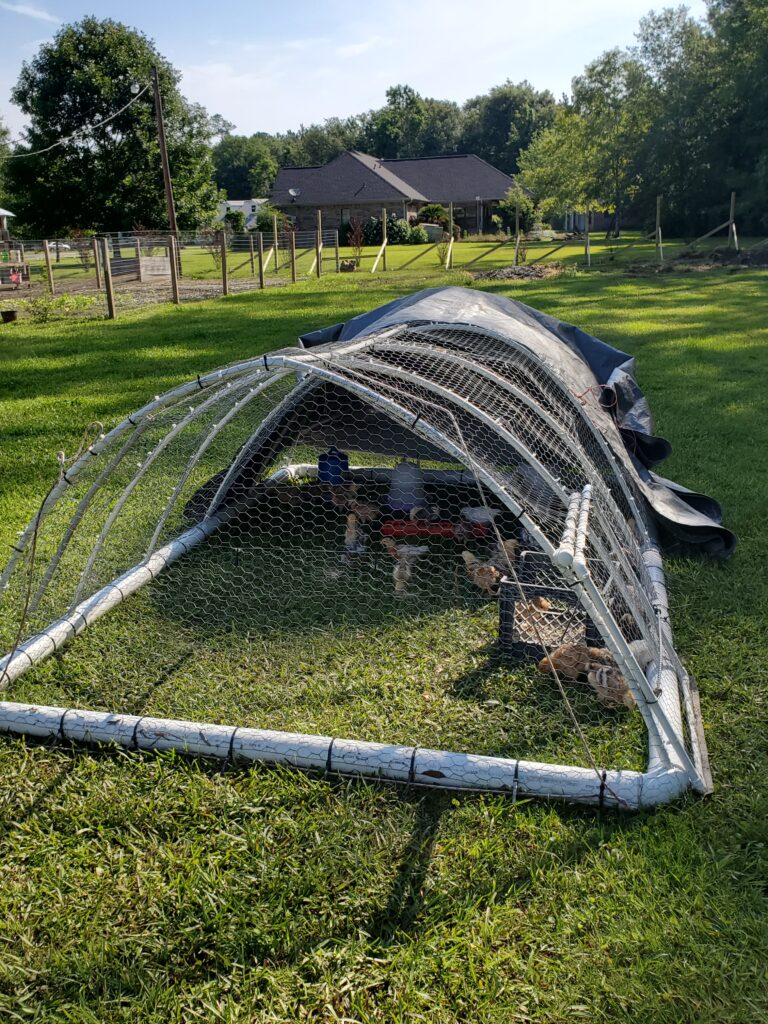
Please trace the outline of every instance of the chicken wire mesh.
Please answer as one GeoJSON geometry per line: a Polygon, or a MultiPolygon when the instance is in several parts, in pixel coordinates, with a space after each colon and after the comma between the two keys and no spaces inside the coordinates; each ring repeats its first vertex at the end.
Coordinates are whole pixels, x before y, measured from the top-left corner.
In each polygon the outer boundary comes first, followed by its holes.
{"type": "Polygon", "coordinates": [[[12,649],[68,614],[65,641],[90,616],[89,603],[132,567],[151,567],[151,582],[87,630],[63,652],[33,668],[16,656],[3,664],[15,699],[445,749],[568,765],[642,771],[650,756],[695,760],[693,737],[681,722],[679,689],[685,682],[644,556],[651,538],[628,474],[604,441],[607,417],[595,394],[575,395],[528,352],[473,329],[409,323],[345,345],[285,351],[212,374],[159,399],[87,449],[77,466],[68,469],[27,534],[22,536],[4,578],[3,647],[12,649]],[[582,582],[552,562],[568,526],[569,509],[586,487],[592,495],[590,529],[584,540],[588,580],[582,582]]]}

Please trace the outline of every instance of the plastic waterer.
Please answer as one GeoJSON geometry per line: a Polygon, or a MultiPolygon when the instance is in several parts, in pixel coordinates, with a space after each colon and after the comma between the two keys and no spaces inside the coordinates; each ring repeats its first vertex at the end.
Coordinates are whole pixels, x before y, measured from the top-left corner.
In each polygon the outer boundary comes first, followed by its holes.
{"type": "Polygon", "coordinates": [[[318,459],[318,478],[319,482],[335,486],[341,486],[344,482],[349,470],[349,461],[347,455],[332,446],[326,453],[322,453],[318,459]]]}
{"type": "Polygon", "coordinates": [[[415,507],[427,505],[423,474],[421,469],[415,464],[402,460],[393,468],[387,503],[394,511],[409,512],[415,507]]]}

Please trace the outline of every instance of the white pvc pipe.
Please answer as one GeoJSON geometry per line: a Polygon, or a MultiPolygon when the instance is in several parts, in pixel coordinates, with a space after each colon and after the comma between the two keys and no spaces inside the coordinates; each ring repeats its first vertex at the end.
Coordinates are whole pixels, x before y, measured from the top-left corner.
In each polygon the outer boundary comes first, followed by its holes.
{"type": "Polygon", "coordinates": [[[150,582],[166,567],[188,552],[215,531],[224,520],[220,517],[211,517],[188,530],[158,550],[147,560],[133,567],[80,603],[66,615],[55,621],[41,632],[31,637],[0,660],[0,690],[4,688],[38,662],[52,654],[143,586],[150,582]]]}
{"type": "Polygon", "coordinates": [[[43,741],[59,740],[95,744],[112,744],[143,751],[170,751],[225,760],[291,765],[299,768],[457,790],[489,791],[521,796],[552,798],[630,810],[670,801],[683,793],[688,786],[686,773],[677,768],[642,773],[634,771],[609,771],[397,745],[214,724],[4,702],[0,702],[0,734],[27,736],[43,741]]]}

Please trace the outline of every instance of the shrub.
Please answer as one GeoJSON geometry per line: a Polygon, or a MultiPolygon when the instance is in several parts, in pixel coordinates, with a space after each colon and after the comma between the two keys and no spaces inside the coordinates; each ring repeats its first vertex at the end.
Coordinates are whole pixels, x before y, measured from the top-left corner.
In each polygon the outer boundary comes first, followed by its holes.
{"type": "Polygon", "coordinates": [[[428,223],[439,224],[444,230],[448,230],[450,222],[450,216],[449,212],[445,207],[438,203],[430,203],[422,207],[418,212],[417,218],[419,223],[428,223]]]}
{"type": "Polygon", "coordinates": [[[382,231],[380,219],[371,216],[363,225],[364,244],[369,246],[380,245],[382,241],[382,231]]]}
{"type": "Polygon", "coordinates": [[[273,217],[277,216],[278,230],[290,228],[291,223],[287,215],[268,204],[264,204],[257,210],[255,229],[266,233],[273,231],[273,217]]]}
{"type": "Polygon", "coordinates": [[[233,233],[237,234],[241,234],[245,232],[246,223],[245,216],[242,211],[236,210],[229,210],[222,218],[224,226],[233,233]]]}
{"type": "Polygon", "coordinates": [[[397,219],[394,215],[390,215],[387,220],[387,231],[388,243],[392,245],[400,245],[409,244],[410,240],[410,228],[408,222],[402,219],[397,219]]]}
{"type": "Polygon", "coordinates": [[[69,294],[53,296],[48,291],[38,296],[25,300],[23,304],[34,323],[45,323],[55,318],[82,311],[92,306],[99,301],[97,296],[77,294],[69,294]]]}
{"type": "Polygon", "coordinates": [[[409,231],[408,243],[413,245],[424,244],[428,243],[428,236],[426,230],[419,224],[414,224],[409,231]]]}

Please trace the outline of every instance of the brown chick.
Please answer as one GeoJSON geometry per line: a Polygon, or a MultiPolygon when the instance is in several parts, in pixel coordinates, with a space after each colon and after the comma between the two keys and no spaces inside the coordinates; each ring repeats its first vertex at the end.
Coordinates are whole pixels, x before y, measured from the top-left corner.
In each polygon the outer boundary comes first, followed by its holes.
{"type": "Polygon", "coordinates": [[[615,665],[599,665],[595,663],[587,674],[587,680],[601,703],[608,707],[616,707],[625,706],[631,710],[636,707],[636,701],[630,689],[626,680],[615,665]]]}
{"type": "Polygon", "coordinates": [[[464,550],[461,555],[465,563],[467,574],[472,583],[489,595],[493,595],[497,593],[499,583],[503,574],[493,565],[486,563],[481,563],[477,557],[471,552],[464,550]]]}
{"type": "Polygon", "coordinates": [[[613,661],[609,651],[603,648],[591,648],[583,644],[573,643],[567,643],[558,647],[538,663],[538,670],[544,673],[550,673],[554,670],[560,675],[568,679],[576,680],[586,675],[593,666],[612,665],[613,661]]]}
{"type": "Polygon", "coordinates": [[[380,506],[373,503],[352,500],[349,505],[350,510],[355,514],[360,522],[367,523],[373,522],[381,518],[381,510],[380,506]]]}
{"type": "Polygon", "coordinates": [[[508,572],[510,565],[514,566],[520,546],[519,542],[514,539],[502,539],[501,542],[497,542],[492,550],[489,562],[504,573],[508,572]]]}

